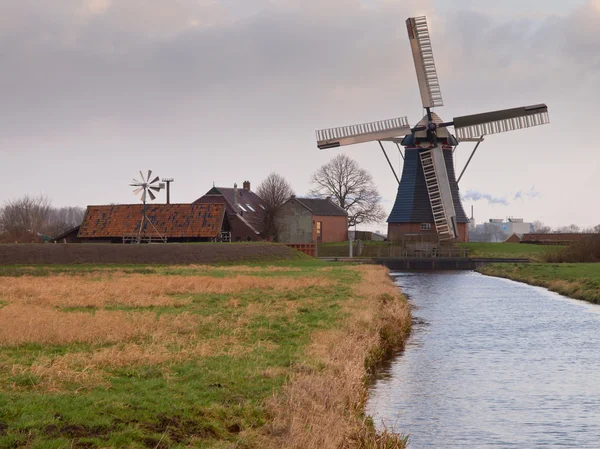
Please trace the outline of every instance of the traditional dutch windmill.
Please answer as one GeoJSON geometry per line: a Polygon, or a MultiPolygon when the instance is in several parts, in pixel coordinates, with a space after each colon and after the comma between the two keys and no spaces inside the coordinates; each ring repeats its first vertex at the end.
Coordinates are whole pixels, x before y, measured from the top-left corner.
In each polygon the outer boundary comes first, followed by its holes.
{"type": "Polygon", "coordinates": [[[459,178],[459,181],[485,135],[510,131],[550,123],[546,104],[521,107],[454,118],[452,122],[445,122],[430,109],[443,106],[442,97],[432,52],[431,42],[425,17],[408,18],[406,22],[422,100],[426,115],[415,127],[410,127],[406,117],[402,117],[357,125],[320,130],[316,131],[318,148],[325,149],[377,140],[394,174],[398,179],[381,141],[390,141],[396,144],[404,160],[404,164],[395,204],[388,219],[388,240],[398,241],[403,233],[436,232],[439,240],[467,240],[467,225],[469,221],[462,207],[454,169],[453,154],[455,147],[462,141],[478,142],[459,178]],[[456,137],[449,132],[448,127],[453,127],[456,137]],[[404,155],[399,144],[405,147],[404,155]]]}

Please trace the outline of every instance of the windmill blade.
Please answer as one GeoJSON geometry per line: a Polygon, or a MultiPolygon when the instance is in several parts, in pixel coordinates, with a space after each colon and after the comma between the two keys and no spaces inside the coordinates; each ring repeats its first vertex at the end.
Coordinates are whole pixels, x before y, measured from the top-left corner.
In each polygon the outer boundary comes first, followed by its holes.
{"type": "Polygon", "coordinates": [[[142,202],[145,202],[146,200],[146,189],[144,189],[144,190],[141,197],[142,202]]]}
{"type": "Polygon", "coordinates": [[[153,200],[157,197],[151,192],[153,191],[148,190],[148,193],[152,201],[153,200]]]}
{"type": "Polygon", "coordinates": [[[140,170],[139,173],[143,183],[146,183],[147,182],[144,177],[144,176],[140,170]]]}
{"type": "Polygon", "coordinates": [[[458,117],[454,118],[453,124],[457,138],[462,139],[480,138],[485,135],[506,132],[545,124],[549,123],[548,107],[544,104],[527,106],[478,114],[458,117]]]}
{"type": "Polygon", "coordinates": [[[161,188],[156,186],[149,186],[149,189],[151,189],[157,192],[160,192],[161,188]]]}
{"type": "Polygon", "coordinates": [[[145,189],[142,187],[139,188],[133,191],[133,194],[136,195],[141,191],[145,189]]]}
{"type": "Polygon", "coordinates": [[[141,183],[134,183],[132,184],[128,184],[133,187],[139,187],[144,185],[141,183]]]}
{"type": "Polygon", "coordinates": [[[430,150],[420,152],[421,166],[425,177],[425,181],[435,224],[440,240],[448,240],[458,238],[456,216],[450,185],[449,177],[442,148],[439,146],[430,150]]]}
{"type": "Polygon", "coordinates": [[[157,177],[155,177],[151,182],[150,180],[149,184],[152,184],[156,182],[160,179],[158,175],[157,177]]]}
{"type": "Polygon", "coordinates": [[[319,130],[316,131],[317,143],[318,148],[324,149],[372,141],[383,140],[406,135],[411,133],[411,129],[405,116],[391,119],[349,126],[319,130]]]}
{"type": "Polygon", "coordinates": [[[443,106],[443,102],[438,78],[433,55],[431,41],[425,16],[406,19],[406,24],[414,60],[422,100],[423,108],[429,108],[443,106]]]}
{"type": "Polygon", "coordinates": [[[147,183],[150,179],[150,177],[152,173],[152,170],[148,170],[148,175],[146,181],[147,183]]]}

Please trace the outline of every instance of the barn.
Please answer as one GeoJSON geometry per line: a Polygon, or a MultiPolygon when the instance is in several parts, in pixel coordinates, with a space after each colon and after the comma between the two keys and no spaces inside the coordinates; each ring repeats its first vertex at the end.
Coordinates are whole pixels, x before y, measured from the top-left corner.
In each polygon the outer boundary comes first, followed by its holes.
{"type": "Polygon", "coordinates": [[[145,206],[141,203],[132,205],[98,205],[88,206],[82,223],[77,234],[77,240],[83,243],[125,243],[134,241],[139,235],[143,214],[143,208],[146,207],[146,215],[148,219],[141,233],[142,241],[153,242],[203,242],[228,240],[230,229],[224,204],[149,204],[145,206]]]}

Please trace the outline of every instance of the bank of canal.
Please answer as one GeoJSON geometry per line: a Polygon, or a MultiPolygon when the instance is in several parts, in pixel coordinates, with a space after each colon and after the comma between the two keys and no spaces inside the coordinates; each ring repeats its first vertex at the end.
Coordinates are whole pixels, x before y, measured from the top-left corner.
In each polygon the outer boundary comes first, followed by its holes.
{"type": "Polygon", "coordinates": [[[413,305],[413,332],[404,351],[375,384],[367,408],[377,424],[382,423],[410,435],[409,448],[551,448],[556,447],[597,448],[600,440],[600,346],[596,343],[600,332],[600,306],[564,297],[541,288],[470,272],[423,273],[394,273],[396,282],[409,297],[413,305]]]}

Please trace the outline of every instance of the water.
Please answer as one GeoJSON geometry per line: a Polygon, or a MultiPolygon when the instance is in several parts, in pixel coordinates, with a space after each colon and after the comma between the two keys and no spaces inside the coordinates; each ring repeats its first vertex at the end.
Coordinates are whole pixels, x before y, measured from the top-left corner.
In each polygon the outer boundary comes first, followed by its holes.
{"type": "Polygon", "coordinates": [[[382,423],[410,436],[409,449],[432,448],[600,448],[600,306],[566,298],[543,289],[470,272],[445,273],[394,273],[396,282],[409,297],[413,306],[413,332],[404,351],[374,385],[367,409],[378,425],[382,423]]]}

